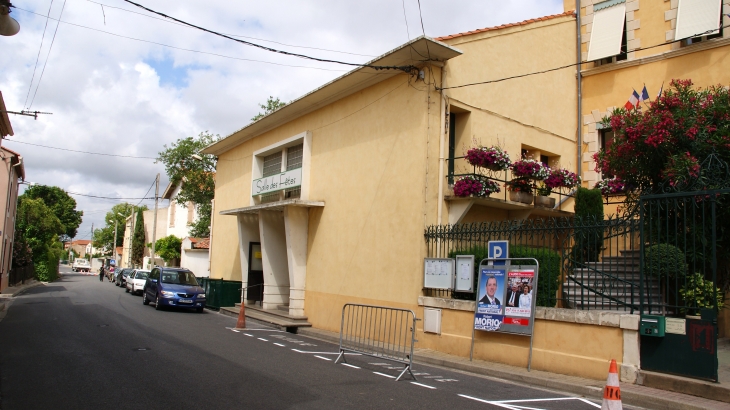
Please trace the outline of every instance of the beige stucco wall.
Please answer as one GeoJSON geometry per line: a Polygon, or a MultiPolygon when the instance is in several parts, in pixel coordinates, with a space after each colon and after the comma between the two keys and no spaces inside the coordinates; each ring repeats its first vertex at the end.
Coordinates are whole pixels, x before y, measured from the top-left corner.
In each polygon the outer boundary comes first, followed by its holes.
{"type": "MultiPolygon", "coordinates": [[[[306,131],[312,131],[310,200],[325,201],[325,208],[312,208],[309,212],[309,229],[306,299],[307,306],[317,304],[309,301],[320,293],[325,301],[335,294],[350,297],[357,295],[387,304],[400,301],[415,303],[421,288],[419,272],[425,249],[423,231],[426,223],[435,221],[437,177],[439,100],[435,91],[425,92],[423,82],[408,83],[408,75],[402,74],[366,89],[246,142],[220,156],[216,179],[216,209],[220,211],[248,206],[250,202],[252,152],[306,131]]],[[[215,244],[212,250],[212,277],[242,280],[235,217],[214,214],[213,233],[215,244]]],[[[315,326],[333,329],[336,324],[320,317],[335,306],[331,300],[326,309],[305,308],[310,320],[315,326]]],[[[433,73],[440,74],[436,66],[433,73]]]]}
{"type": "MultiPolygon", "coordinates": [[[[528,150],[528,156],[539,160],[541,155],[549,155],[551,167],[563,167],[576,172],[578,168],[577,135],[577,85],[574,66],[560,70],[492,83],[445,90],[450,110],[456,114],[456,157],[465,155],[467,150],[476,145],[488,146],[498,145],[507,151],[513,161],[519,160],[523,149],[528,150]]],[[[575,20],[574,16],[563,16],[533,23],[444,40],[448,44],[464,51],[464,54],[448,61],[445,67],[445,87],[456,86],[500,79],[574,64],[576,59],[575,20]]],[[[455,174],[470,173],[474,169],[462,159],[455,161],[455,174]]],[[[485,217],[484,211],[474,208],[464,220],[474,221],[485,217]]],[[[495,210],[494,218],[503,217],[504,212],[495,210]]],[[[504,186],[502,192],[491,196],[504,199],[504,186]]],[[[572,202],[569,206],[562,209],[572,211],[572,202]]],[[[497,178],[506,178],[501,172],[497,178]]]]}

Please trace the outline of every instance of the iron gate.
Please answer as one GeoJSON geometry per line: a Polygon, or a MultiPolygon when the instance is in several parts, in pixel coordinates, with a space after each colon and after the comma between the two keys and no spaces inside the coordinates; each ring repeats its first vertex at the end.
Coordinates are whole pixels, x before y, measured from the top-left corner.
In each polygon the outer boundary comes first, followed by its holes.
{"type": "Polygon", "coordinates": [[[672,192],[643,196],[639,198],[640,234],[640,262],[642,277],[640,284],[640,314],[659,314],[668,324],[663,337],[642,335],[640,352],[642,369],[717,381],[718,377],[717,341],[718,332],[717,313],[723,302],[722,284],[725,280],[720,267],[727,267],[727,258],[721,250],[723,235],[722,222],[718,227],[718,219],[730,197],[730,189],[711,189],[698,191],[672,192]],[[652,287],[646,285],[651,280],[660,285],[652,287]]]}

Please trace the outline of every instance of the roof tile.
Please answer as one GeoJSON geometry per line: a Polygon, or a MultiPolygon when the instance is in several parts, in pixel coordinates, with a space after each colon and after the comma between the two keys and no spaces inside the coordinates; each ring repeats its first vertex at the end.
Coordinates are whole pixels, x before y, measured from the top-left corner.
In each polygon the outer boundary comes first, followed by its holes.
{"type": "Polygon", "coordinates": [[[497,30],[509,27],[527,25],[536,22],[541,21],[545,21],[560,17],[569,16],[575,16],[575,11],[571,10],[563,13],[540,17],[531,19],[516,23],[508,23],[497,26],[474,30],[435,38],[435,40],[440,41],[481,33],[491,31],[497,30]]]}

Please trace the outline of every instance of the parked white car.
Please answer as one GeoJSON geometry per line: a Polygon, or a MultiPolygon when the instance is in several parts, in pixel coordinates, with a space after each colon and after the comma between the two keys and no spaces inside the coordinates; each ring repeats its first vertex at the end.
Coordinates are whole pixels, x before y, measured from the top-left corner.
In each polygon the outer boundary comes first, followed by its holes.
{"type": "Polygon", "coordinates": [[[132,294],[142,293],[147,278],[150,272],[149,270],[135,269],[129,276],[126,282],[126,291],[132,294]]]}

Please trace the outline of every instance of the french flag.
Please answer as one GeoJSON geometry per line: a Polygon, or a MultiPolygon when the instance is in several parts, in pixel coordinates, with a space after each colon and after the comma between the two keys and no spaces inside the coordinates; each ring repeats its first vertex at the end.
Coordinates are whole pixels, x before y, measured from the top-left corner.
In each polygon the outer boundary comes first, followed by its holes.
{"type": "Polygon", "coordinates": [[[640,97],[638,93],[634,90],[632,94],[627,102],[624,107],[628,110],[629,110],[638,106],[640,99],[640,97]]]}

